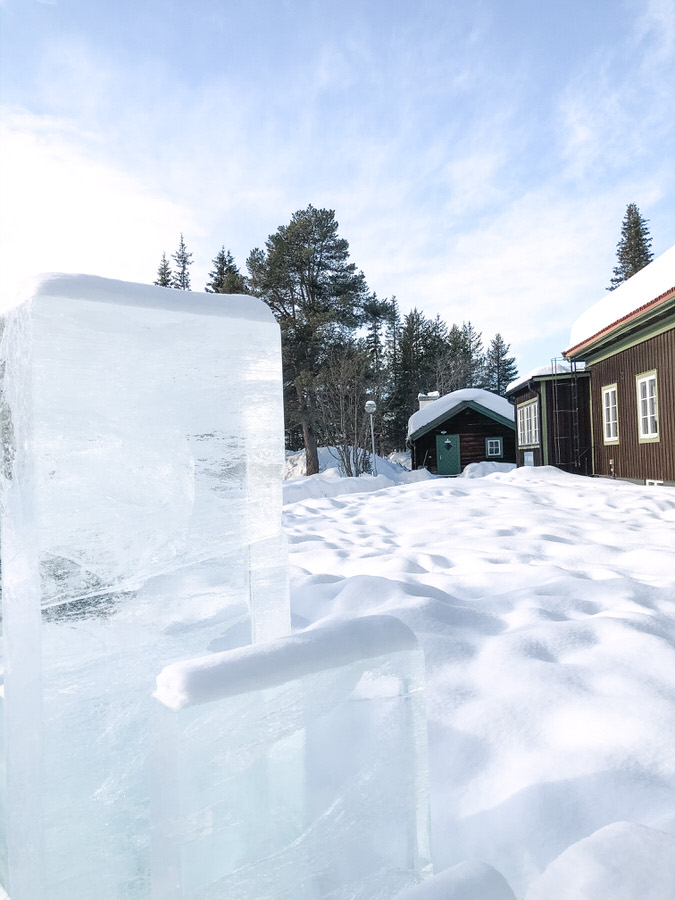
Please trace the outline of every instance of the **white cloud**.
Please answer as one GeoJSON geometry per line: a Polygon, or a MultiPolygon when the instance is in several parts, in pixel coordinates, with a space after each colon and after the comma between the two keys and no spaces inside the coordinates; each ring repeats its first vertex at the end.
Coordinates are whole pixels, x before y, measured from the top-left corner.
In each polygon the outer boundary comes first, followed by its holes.
{"type": "Polygon", "coordinates": [[[0,135],[0,169],[3,173],[2,206],[0,213],[0,268],[3,273],[3,288],[9,289],[22,279],[43,271],[85,272],[146,282],[153,280],[162,251],[173,252],[181,231],[199,234],[191,212],[166,198],[151,193],[133,176],[102,161],[101,148],[91,136],[74,130],[61,120],[16,111],[3,114],[0,135]]]}
{"type": "Polygon", "coordinates": [[[668,62],[672,63],[675,55],[675,0],[642,0],[633,3],[636,13],[636,19],[635,38],[636,44],[644,43],[648,46],[645,58],[645,65],[658,71],[663,64],[668,62]]]}

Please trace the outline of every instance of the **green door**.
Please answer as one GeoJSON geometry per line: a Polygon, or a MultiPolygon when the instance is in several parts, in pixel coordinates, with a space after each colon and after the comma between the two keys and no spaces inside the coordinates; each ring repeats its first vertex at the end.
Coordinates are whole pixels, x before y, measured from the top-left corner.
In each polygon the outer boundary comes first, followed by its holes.
{"type": "Polygon", "coordinates": [[[437,434],[436,439],[437,461],[437,471],[439,475],[451,476],[460,474],[461,469],[460,462],[460,448],[459,435],[443,434],[437,434]]]}

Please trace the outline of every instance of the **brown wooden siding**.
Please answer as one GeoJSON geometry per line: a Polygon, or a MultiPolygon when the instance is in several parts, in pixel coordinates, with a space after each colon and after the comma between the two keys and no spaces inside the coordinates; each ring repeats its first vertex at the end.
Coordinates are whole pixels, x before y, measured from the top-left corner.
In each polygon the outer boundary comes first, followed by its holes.
{"type": "Polygon", "coordinates": [[[549,464],[571,473],[590,475],[593,468],[589,402],[589,377],[584,374],[576,377],[576,391],[572,379],[561,378],[543,383],[542,387],[545,391],[546,409],[545,436],[549,464]]]}
{"type": "Polygon", "coordinates": [[[516,406],[538,398],[540,402],[539,414],[540,432],[540,447],[516,448],[516,461],[519,466],[524,465],[524,452],[533,452],[534,466],[549,464],[570,472],[587,475],[592,474],[592,448],[589,409],[589,387],[587,374],[578,374],[576,381],[576,401],[571,378],[560,377],[555,382],[551,379],[536,379],[532,389],[527,384],[510,398],[516,406]],[[575,428],[577,432],[578,448],[575,444],[575,428]]]}
{"type": "Polygon", "coordinates": [[[672,329],[591,366],[592,381],[593,436],[595,451],[595,473],[599,475],[641,480],[652,479],[675,482],[675,329],[672,329]],[[657,373],[658,417],[659,442],[639,443],[636,383],[636,375],[653,370],[657,373]],[[617,384],[619,444],[604,444],[602,405],[602,387],[617,384]]]}
{"type": "Polygon", "coordinates": [[[498,437],[503,438],[503,456],[499,458],[492,458],[492,461],[514,463],[516,460],[515,433],[513,428],[497,422],[473,409],[464,409],[456,415],[440,423],[430,432],[417,439],[413,444],[412,461],[413,468],[427,468],[432,472],[437,472],[436,443],[436,435],[444,431],[450,434],[458,434],[460,438],[460,465],[462,469],[471,463],[486,461],[485,438],[498,437]]]}

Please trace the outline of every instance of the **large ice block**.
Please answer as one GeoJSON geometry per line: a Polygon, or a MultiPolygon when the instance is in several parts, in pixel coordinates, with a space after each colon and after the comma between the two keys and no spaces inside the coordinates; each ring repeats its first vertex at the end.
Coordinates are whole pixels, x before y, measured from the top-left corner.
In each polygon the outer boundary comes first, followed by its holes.
{"type": "Polygon", "coordinates": [[[170,665],[158,676],[153,729],[152,802],[153,900],[386,900],[430,874],[423,657],[413,633],[394,617],[375,616],[316,628],[272,642],[170,665]]]}
{"type": "Polygon", "coordinates": [[[149,797],[147,762],[147,721],[156,672],[171,661],[287,634],[289,622],[285,543],[281,527],[281,472],[284,458],[279,329],[268,307],[251,297],[186,292],[91,277],[55,275],[36,280],[6,318],[2,346],[2,555],[5,689],[3,717],[3,878],[12,900],[137,900],[148,895],[149,797]]]}

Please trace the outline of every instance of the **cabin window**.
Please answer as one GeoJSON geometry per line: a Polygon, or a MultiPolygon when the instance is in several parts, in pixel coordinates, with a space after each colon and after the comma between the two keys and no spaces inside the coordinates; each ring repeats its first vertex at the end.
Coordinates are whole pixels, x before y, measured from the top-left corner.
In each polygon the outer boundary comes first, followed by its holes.
{"type": "Polygon", "coordinates": [[[619,438],[618,429],[617,385],[613,384],[602,388],[603,427],[604,437],[604,443],[618,443],[619,438]]]}
{"type": "Polygon", "coordinates": [[[527,446],[535,446],[539,444],[539,404],[537,399],[518,406],[517,410],[518,426],[518,442],[520,447],[527,446]]]}
{"type": "Polygon", "coordinates": [[[658,422],[658,406],[657,379],[656,370],[638,375],[636,379],[637,393],[638,428],[640,441],[659,441],[658,422]]]}
{"type": "Polygon", "coordinates": [[[499,436],[494,438],[486,438],[486,458],[501,458],[503,455],[503,439],[499,436]]]}

